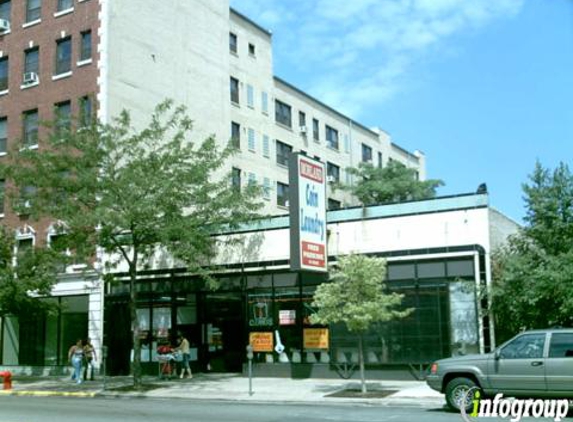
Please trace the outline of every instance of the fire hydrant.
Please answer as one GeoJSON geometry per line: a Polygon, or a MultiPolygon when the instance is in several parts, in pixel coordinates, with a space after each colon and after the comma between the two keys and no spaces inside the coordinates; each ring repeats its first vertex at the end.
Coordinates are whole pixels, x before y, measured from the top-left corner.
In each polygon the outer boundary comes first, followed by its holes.
{"type": "Polygon", "coordinates": [[[0,373],[0,377],[4,378],[3,379],[3,388],[4,390],[8,390],[12,389],[12,378],[11,380],[12,375],[11,372],[7,371],[1,371],[0,373]]]}

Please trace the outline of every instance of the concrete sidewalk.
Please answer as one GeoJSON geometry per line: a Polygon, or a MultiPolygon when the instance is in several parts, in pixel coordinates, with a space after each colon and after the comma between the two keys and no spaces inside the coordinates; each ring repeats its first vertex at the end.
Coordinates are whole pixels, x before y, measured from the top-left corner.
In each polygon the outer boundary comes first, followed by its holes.
{"type": "Polygon", "coordinates": [[[365,404],[374,405],[400,405],[442,407],[444,403],[443,396],[427,387],[425,382],[415,381],[372,380],[367,382],[369,395],[365,397],[345,397],[344,390],[360,390],[360,382],[356,380],[328,379],[253,378],[252,383],[253,394],[249,394],[249,378],[236,374],[196,374],[193,379],[160,380],[156,377],[144,377],[145,391],[137,392],[131,391],[132,377],[107,377],[105,381],[101,378],[76,384],[67,377],[15,377],[12,390],[0,390],[0,395],[61,396],[86,397],[106,396],[111,397],[138,397],[263,402],[290,402],[303,403],[308,402],[365,404]],[[381,392],[389,394],[382,398],[381,392]]]}

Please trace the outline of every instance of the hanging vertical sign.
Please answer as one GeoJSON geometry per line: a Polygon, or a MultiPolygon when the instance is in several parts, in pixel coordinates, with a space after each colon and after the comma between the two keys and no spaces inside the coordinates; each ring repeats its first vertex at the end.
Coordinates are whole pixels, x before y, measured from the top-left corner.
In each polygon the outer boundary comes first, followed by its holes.
{"type": "Polygon", "coordinates": [[[327,272],[327,235],[326,212],[326,173],[324,163],[310,158],[301,154],[291,154],[289,173],[290,231],[290,264],[291,270],[305,270],[327,272]]]}

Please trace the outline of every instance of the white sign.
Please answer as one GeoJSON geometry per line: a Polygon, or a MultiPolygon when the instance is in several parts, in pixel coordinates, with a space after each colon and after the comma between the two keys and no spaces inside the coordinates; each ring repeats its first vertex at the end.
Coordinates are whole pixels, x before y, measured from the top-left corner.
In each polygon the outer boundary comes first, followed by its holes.
{"type": "Polygon", "coordinates": [[[290,176],[290,200],[291,246],[291,269],[296,270],[327,271],[327,235],[326,212],[326,173],[324,163],[310,158],[304,155],[298,154],[291,157],[290,176]]]}

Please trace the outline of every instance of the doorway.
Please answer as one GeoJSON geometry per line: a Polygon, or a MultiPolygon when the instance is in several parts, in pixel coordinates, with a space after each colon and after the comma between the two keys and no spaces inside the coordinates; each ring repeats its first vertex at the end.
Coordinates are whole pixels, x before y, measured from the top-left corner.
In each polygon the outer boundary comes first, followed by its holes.
{"type": "Polygon", "coordinates": [[[207,369],[213,372],[241,372],[245,353],[245,338],[243,297],[240,292],[230,292],[226,293],[206,293],[203,297],[203,314],[202,318],[203,340],[203,360],[207,369]]]}

